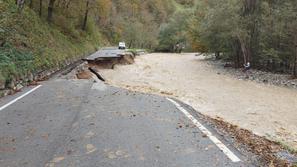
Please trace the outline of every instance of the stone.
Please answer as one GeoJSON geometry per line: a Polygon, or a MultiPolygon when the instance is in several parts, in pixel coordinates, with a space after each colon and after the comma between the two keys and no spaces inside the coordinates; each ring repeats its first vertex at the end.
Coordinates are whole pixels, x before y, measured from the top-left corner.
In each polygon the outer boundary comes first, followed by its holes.
{"type": "Polygon", "coordinates": [[[23,85],[19,83],[19,84],[16,85],[15,90],[21,90],[23,87],[23,85]]]}
{"type": "Polygon", "coordinates": [[[5,80],[0,80],[0,90],[1,90],[5,89],[5,80]]]}
{"type": "Polygon", "coordinates": [[[28,78],[28,82],[30,82],[34,81],[34,75],[31,73],[29,73],[27,77],[28,78]]]}

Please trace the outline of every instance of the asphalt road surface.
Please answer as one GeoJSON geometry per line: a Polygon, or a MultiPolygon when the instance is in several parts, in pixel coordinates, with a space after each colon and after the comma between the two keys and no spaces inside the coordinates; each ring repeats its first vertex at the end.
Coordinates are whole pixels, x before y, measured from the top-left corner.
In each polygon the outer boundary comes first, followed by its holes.
{"type": "Polygon", "coordinates": [[[29,87],[18,93],[1,99],[0,104],[0,167],[7,167],[200,167],[209,167],[226,166],[230,167],[249,166],[257,166],[245,156],[238,151],[229,144],[221,140],[212,129],[200,123],[198,118],[194,118],[192,112],[184,105],[174,100],[152,95],[142,94],[108,86],[103,83],[90,80],[76,80],[54,79],[41,83],[42,86],[29,87]]]}

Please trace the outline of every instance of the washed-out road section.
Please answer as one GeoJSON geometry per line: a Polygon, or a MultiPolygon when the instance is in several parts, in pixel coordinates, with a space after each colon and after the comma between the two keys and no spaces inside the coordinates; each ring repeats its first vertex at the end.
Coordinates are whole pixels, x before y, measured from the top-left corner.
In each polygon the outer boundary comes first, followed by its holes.
{"type": "Polygon", "coordinates": [[[195,117],[191,117],[191,111],[186,115],[182,110],[187,111],[186,107],[175,101],[159,96],[137,93],[122,89],[113,87],[91,80],[68,80],[59,78],[44,82],[38,87],[29,87],[18,93],[1,99],[0,104],[1,109],[0,114],[0,167],[67,167],[71,166],[78,167],[99,167],[122,166],[133,167],[139,166],[146,167],[169,166],[173,167],[222,166],[254,166],[255,162],[250,161],[248,157],[241,153],[226,142],[212,129],[206,126],[200,127],[195,117]],[[211,138],[218,139],[219,143],[211,138]]]}

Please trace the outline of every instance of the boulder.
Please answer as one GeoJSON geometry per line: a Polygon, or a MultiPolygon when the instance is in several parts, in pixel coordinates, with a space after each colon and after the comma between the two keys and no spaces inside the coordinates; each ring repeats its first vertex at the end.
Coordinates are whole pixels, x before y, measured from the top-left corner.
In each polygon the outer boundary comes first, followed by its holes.
{"type": "Polygon", "coordinates": [[[1,90],[5,89],[5,80],[0,80],[0,90],[1,90]]]}

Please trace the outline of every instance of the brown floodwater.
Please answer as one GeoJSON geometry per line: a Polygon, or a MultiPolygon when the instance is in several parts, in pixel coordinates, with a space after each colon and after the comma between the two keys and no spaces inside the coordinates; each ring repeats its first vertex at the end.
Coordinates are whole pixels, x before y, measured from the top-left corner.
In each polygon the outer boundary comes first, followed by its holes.
{"type": "Polygon", "coordinates": [[[155,53],[137,57],[135,64],[126,66],[118,65],[114,70],[99,70],[107,80],[109,84],[120,87],[132,90],[163,95],[173,96],[192,106],[198,111],[214,118],[219,117],[242,128],[250,130],[256,134],[261,136],[265,136],[276,141],[280,141],[297,149],[297,90],[258,83],[251,81],[246,81],[240,80],[228,75],[218,75],[219,71],[207,63],[204,57],[193,54],[167,54],[155,53]]]}

